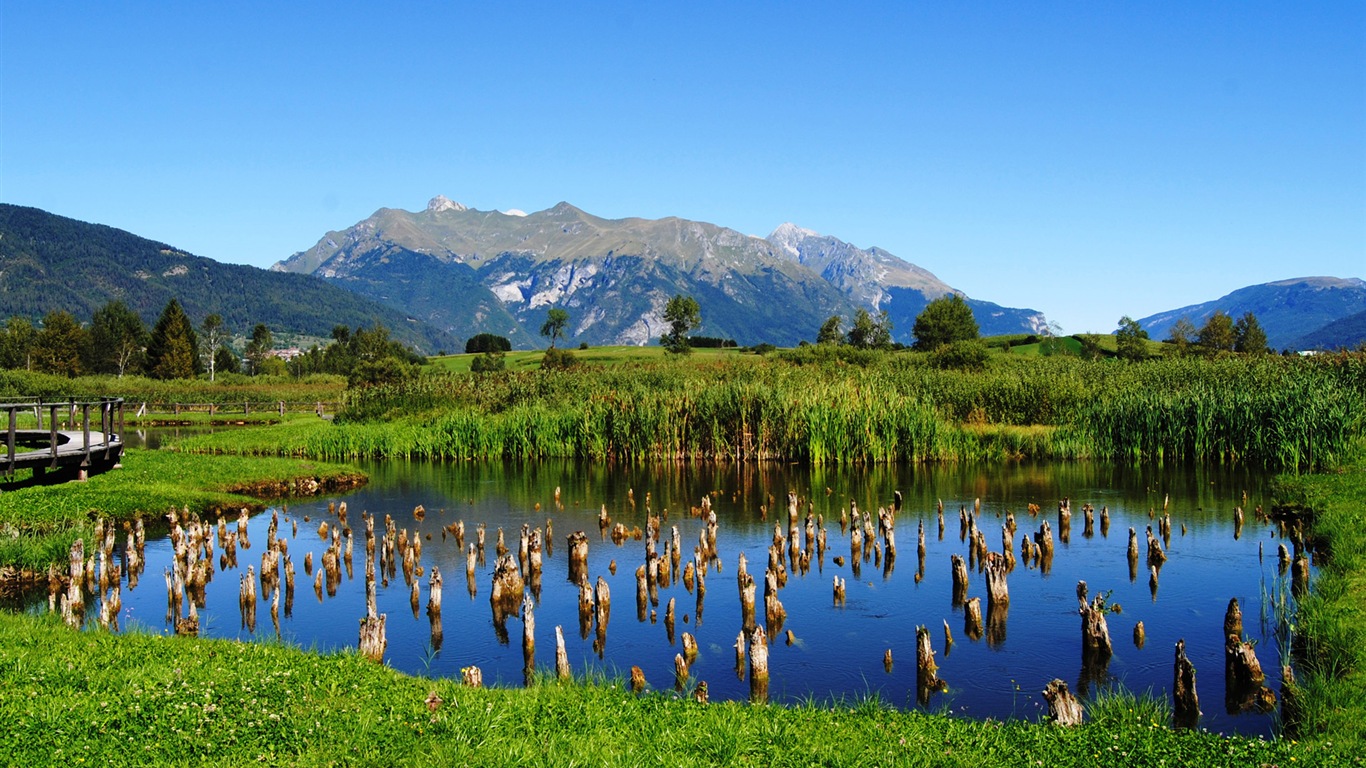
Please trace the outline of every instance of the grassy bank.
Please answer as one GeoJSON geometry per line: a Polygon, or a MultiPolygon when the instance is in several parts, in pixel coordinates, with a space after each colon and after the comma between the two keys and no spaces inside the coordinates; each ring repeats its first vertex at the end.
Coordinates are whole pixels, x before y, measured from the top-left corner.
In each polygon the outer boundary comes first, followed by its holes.
{"type": "Polygon", "coordinates": [[[1296,699],[1301,711],[1294,730],[1308,738],[1315,734],[1329,734],[1339,744],[1349,747],[1357,754],[1366,754],[1366,451],[1359,452],[1354,460],[1329,473],[1281,478],[1276,492],[1280,502],[1305,513],[1323,552],[1310,594],[1300,603],[1295,618],[1298,635],[1295,655],[1300,674],[1296,699]]]}
{"type": "Polygon", "coordinates": [[[534,371],[484,375],[433,375],[351,393],[336,425],[311,424],[187,439],[181,446],[193,451],[322,458],[574,458],[592,460],[765,459],[819,463],[990,461],[1014,458],[1226,462],[1299,469],[1333,464],[1362,427],[1366,412],[1366,355],[1348,355],[1316,360],[1278,358],[1170,359],[1141,363],[999,356],[980,372],[938,370],[923,355],[806,348],[761,358],[679,360],[567,371],[534,371]]]}
{"type": "Polygon", "coordinates": [[[527,690],[472,690],[451,681],[408,677],[350,654],[319,656],[276,645],[72,631],[45,617],[0,615],[0,751],[16,764],[245,764],[656,765],[877,765],[1006,766],[1122,764],[1227,766],[1353,764],[1344,753],[1329,745],[1238,739],[1169,730],[1159,707],[1122,697],[1092,710],[1090,723],[1077,729],[1045,727],[1021,721],[978,722],[944,716],[897,712],[872,702],[785,707],[722,703],[703,706],[665,692],[634,696],[608,680],[570,686],[547,682],[527,690]],[[432,710],[426,703],[433,692],[443,701],[432,710]]]}
{"type": "Polygon", "coordinates": [[[190,456],[168,452],[128,450],[122,468],[95,475],[85,482],[22,488],[0,493],[0,568],[45,572],[49,563],[64,563],[73,540],[91,535],[96,517],[117,521],[158,518],[172,507],[204,512],[217,508],[259,507],[263,498],[306,494],[320,488],[338,488],[364,481],[353,467],[290,459],[246,459],[222,456],[190,456]]]}

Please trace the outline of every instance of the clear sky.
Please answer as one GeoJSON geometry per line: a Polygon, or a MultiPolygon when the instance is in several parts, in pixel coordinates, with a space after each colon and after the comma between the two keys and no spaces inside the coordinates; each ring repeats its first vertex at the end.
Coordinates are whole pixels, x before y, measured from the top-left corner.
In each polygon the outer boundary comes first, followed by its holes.
{"type": "Polygon", "coordinates": [[[763,236],[785,221],[911,260],[973,297],[1043,311],[1067,332],[1112,331],[1123,313],[1137,317],[1211,299],[1246,285],[1300,276],[1366,277],[1366,2],[1302,2],[480,3],[0,2],[0,200],[125,229],[219,261],[267,266],[384,207],[417,210],[437,193],[479,209],[541,210],[564,200],[605,218],[681,216],[763,236]]]}

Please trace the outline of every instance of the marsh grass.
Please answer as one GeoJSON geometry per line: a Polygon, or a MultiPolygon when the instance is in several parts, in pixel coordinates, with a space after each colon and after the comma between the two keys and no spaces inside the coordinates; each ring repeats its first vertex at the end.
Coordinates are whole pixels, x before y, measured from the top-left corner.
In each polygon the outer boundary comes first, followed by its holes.
{"type": "Polygon", "coordinates": [[[830,464],[1037,459],[1096,459],[1125,462],[1235,463],[1306,470],[1335,463],[1366,420],[1366,364],[1360,354],[1309,360],[1279,358],[1165,359],[1136,363],[1000,356],[981,373],[944,371],[928,366],[923,355],[809,347],[772,355],[629,364],[608,368],[473,375],[432,375],[351,393],[336,425],[294,423],[247,434],[193,437],[179,444],[189,451],[326,458],[567,458],[620,461],[683,460],[778,460],[830,464]]]}
{"type": "Polygon", "coordinates": [[[1331,738],[1338,746],[1366,755],[1366,524],[1366,450],[1359,441],[1354,456],[1334,471],[1313,475],[1280,477],[1275,493],[1281,503],[1308,516],[1321,551],[1317,571],[1308,595],[1299,601],[1293,616],[1297,641],[1292,644],[1298,681],[1290,688],[1297,714],[1294,723],[1286,723],[1298,738],[1331,738]]]}

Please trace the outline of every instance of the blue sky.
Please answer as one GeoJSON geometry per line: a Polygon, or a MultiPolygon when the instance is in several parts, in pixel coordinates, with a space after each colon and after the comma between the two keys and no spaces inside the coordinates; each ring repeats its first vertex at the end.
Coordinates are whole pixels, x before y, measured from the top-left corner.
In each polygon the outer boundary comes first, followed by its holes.
{"type": "Polygon", "coordinates": [[[600,217],[685,216],[763,236],[785,221],[912,260],[973,297],[1043,311],[1067,332],[1112,331],[1123,313],[1138,317],[1217,297],[1244,285],[1306,275],[1366,277],[1366,3],[633,3],[144,3],[32,3],[0,0],[0,200],[125,229],[221,261],[267,266],[384,207],[419,209],[437,193],[480,209],[541,210],[564,199],[600,217]]]}

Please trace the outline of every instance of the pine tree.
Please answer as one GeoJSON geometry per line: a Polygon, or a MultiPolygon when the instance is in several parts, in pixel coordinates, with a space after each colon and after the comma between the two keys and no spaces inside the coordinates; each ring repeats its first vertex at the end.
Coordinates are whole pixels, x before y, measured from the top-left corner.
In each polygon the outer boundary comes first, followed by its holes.
{"type": "Polygon", "coordinates": [[[197,337],[188,317],[177,300],[172,298],[165,307],[152,332],[147,349],[147,364],[150,375],[157,379],[193,378],[198,372],[200,364],[197,337]]]}

